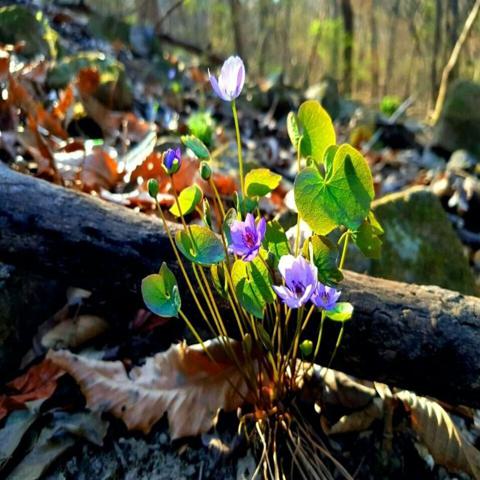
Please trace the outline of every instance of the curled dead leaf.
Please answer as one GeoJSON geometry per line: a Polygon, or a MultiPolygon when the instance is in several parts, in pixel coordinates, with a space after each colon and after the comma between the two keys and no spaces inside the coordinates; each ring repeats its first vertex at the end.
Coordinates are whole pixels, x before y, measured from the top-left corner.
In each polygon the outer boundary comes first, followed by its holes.
{"type": "MultiPolygon", "coordinates": [[[[230,412],[241,406],[248,394],[248,389],[242,374],[226,355],[222,345],[218,339],[205,342],[206,348],[216,361],[212,361],[199,345],[188,346],[184,343],[171,346],[168,350],[147,359],[145,364],[127,373],[123,364],[119,361],[113,362],[99,361],[85,358],[66,351],[49,351],[48,358],[72,375],[79,384],[90,408],[95,411],[108,411],[125,422],[129,429],[138,429],[148,434],[152,427],[167,412],[172,439],[208,432],[213,425],[219,408],[230,412]]],[[[239,344],[230,339],[233,348],[237,348],[239,344]]]]}
{"type": "Polygon", "coordinates": [[[383,418],[384,407],[382,398],[377,397],[365,408],[347,415],[342,416],[337,422],[330,427],[327,423],[322,421],[322,427],[326,434],[330,435],[343,433],[364,431],[368,429],[375,420],[383,418]]]}
{"type": "Polygon", "coordinates": [[[480,479],[480,453],[462,434],[456,426],[447,412],[437,403],[424,397],[420,397],[409,391],[400,391],[394,396],[402,401],[410,413],[412,427],[427,448],[436,462],[453,471],[462,471],[471,475],[476,479],[480,479]]]}
{"type": "Polygon", "coordinates": [[[75,348],[96,337],[106,332],[109,326],[105,320],[97,316],[91,315],[79,315],[78,317],[67,319],[59,323],[43,336],[41,340],[41,345],[47,349],[52,348],[75,348]]]}

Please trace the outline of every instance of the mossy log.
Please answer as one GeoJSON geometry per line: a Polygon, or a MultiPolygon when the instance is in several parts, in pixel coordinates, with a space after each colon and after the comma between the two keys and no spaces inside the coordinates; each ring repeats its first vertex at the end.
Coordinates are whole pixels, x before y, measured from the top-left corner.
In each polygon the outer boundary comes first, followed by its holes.
{"type": "MultiPolygon", "coordinates": [[[[157,218],[140,214],[122,207],[18,173],[0,164],[0,261],[65,280],[68,285],[113,292],[116,298],[141,303],[139,288],[142,277],[157,270],[164,260],[177,272],[178,267],[161,223],[157,218]]],[[[347,272],[342,286],[343,298],[355,305],[354,318],[346,326],[342,343],[333,363],[334,367],[363,378],[373,379],[452,402],[480,407],[480,299],[437,287],[411,285],[347,272]]],[[[328,362],[338,331],[338,324],[329,322],[330,340],[325,343],[323,363],[328,362]]],[[[191,304],[184,292],[184,305],[191,304]]]]}

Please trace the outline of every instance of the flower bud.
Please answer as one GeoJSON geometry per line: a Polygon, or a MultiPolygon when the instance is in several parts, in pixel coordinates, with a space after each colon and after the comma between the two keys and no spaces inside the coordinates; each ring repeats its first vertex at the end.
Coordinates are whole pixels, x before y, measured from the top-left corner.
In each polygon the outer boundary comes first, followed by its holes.
{"type": "Polygon", "coordinates": [[[299,347],[302,353],[305,357],[307,357],[311,355],[313,351],[313,342],[310,340],[304,340],[300,345],[300,347],[299,347]]]}
{"type": "Polygon", "coordinates": [[[180,147],[175,149],[168,149],[163,155],[163,167],[168,175],[172,175],[178,171],[181,165],[182,160],[180,147]]]}
{"type": "Polygon", "coordinates": [[[147,184],[148,190],[149,195],[153,198],[156,199],[157,196],[159,191],[159,185],[157,180],[153,178],[149,179],[147,184]]]}
{"type": "Polygon", "coordinates": [[[202,161],[200,165],[200,174],[202,179],[206,181],[207,181],[210,179],[212,172],[210,165],[207,162],[203,161],[202,161]]]}

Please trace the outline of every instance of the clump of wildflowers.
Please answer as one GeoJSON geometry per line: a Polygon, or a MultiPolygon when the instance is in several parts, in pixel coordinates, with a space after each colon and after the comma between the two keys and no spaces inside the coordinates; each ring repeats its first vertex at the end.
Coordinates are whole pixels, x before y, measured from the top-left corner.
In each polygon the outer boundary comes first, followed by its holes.
{"type": "MultiPolygon", "coordinates": [[[[238,367],[251,390],[256,418],[273,418],[296,394],[300,354],[314,361],[320,349],[324,320],[329,319],[340,325],[334,356],[343,334],[344,323],[352,317],[353,306],[346,302],[338,302],[341,292],[335,287],[343,278],[342,271],[350,239],[364,252],[378,252],[382,230],[369,208],[374,194],[372,177],[368,165],[360,152],[348,145],[337,146],[334,127],[328,115],[318,102],[308,100],[299,108],[298,117],[291,112],[287,119],[287,130],[296,152],[298,171],[294,186],[295,200],[298,210],[295,241],[292,245],[280,223],[251,213],[260,204],[259,199],[277,188],[281,180],[280,176],[266,168],[253,169],[243,176],[242,146],[236,104],[245,82],[245,69],[242,59],[232,55],[223,65],[218,79],[209,73],[210,82],[216,95],[231,105],[236,134],[240,187],[234,198],[235,209],[228,210],[215,185],[210,151],[199,139],[191,135],[181,140],[200,160],[200,176],[211,188],[212,195],[206,198],[198,184],[187,187],[178,196],[173,188],[176,203],[170,212],[181,219],[183,227],[172,233],[157,200],[158,208],[186,285],[199,313],[192,323],[183,310],[177,282],[173,273],[164,266],[142,286],[146,303],[152,311],[165,315],[182,318],[209,355],[195,325],[203,320],[213,336],[219,339],[231,364],[238,367]],[[226,321],[216,303],[215,291],[230,302],[232,321],[226,321]],[[204,223],[187,225],[185,215],[198,214],[204,223]],[[334,230],[341,230],[336,246],[329,237],[334,230]],[[299,225],[305,221],[309,228],[303,235],[299,225]],[[306,328],[311,319],[317,321],[314,330],[306,328]],[[294,329],[289,321],[295,309],[296,317],[294,329]],[[319,331],[314,343],[309,337],[313,331],[319,331]],[[189,271],[184,265],[185,260],[193,265],[189,271]],[[217,214],[213,223],[211,214],[217,214]]],[[[180,148],[166,150],[163,156],[163,166],[170,176],[179,170],[182,161],[180,148]]],[[[149,182],[149,194],[156,199],[158,192],[158,183],[149,182]]]]}

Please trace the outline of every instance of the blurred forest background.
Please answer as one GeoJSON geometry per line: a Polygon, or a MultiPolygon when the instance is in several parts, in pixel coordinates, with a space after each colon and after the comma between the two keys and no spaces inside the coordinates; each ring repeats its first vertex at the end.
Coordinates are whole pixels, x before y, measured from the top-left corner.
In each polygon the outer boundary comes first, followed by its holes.
{"type": "MultiPolygon", "coordinates": [[[[85,2],[91,7],[104,13],[124,18],[129,22],[148,25],[177,41],[190,44],[211,55],[224,57],[234,52],[242,56],[248,66],[248,80],[279,78],[284,84],[304,89],[316,84],[326,75],[337,80],[341,94],[376,105],[382,102],[398,101],[414,94],[416,101],[412,113],[424,118],[431,113],[437,97],[442,71],[450,56],[475,1],[470,0],[188,0],[173,2],[162,0],[106,0],[101,2],[91,1],[85,2]]],[[[450,75],[450,81],[456,77],[476,80],[480,79],[480,25],[476,24],[470,33],[457,64],[450,75]]]]}

